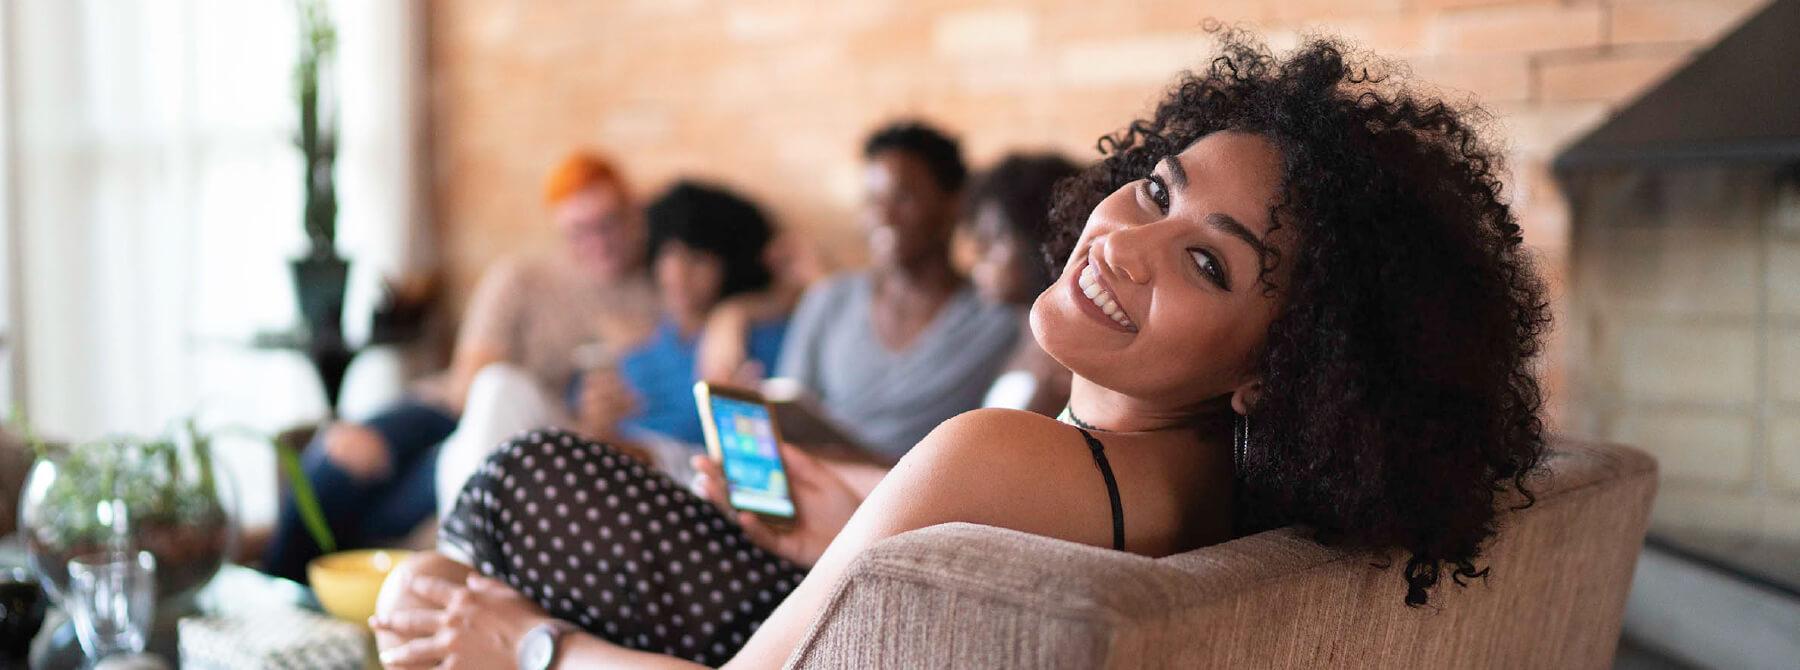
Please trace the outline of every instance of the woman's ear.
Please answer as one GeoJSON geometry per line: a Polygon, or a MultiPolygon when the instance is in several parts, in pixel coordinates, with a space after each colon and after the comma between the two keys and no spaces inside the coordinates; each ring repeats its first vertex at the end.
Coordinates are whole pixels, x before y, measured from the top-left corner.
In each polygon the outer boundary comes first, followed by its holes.
{"type": "Polygon", "coordinates": [[[1238,415],[1248,415],[1250,411],[1259,401],[1263,386],[1261,380],[1257,379],[1245,383],[1233,391],[1231,395],[1231,406],[1238,415]]]}

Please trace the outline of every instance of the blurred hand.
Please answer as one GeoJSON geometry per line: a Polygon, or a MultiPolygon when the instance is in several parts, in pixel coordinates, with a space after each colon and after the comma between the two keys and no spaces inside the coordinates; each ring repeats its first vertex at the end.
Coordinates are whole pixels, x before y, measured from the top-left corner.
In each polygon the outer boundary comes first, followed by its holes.
{"type": "Polygon", "coordinates": [[[513,667],[520,639],[535,626],[550,619],[547,613],[531,601],[502,583],[477,574],[470,574],[462,584],[428,576],[416,576],[407,585],[410,592],[427,605],[422,608],[395,611],[370,619],[369,626],[378,631],[406,641],[381,653],[380,662],[388,670],[482,668],[513,667]]]}
{"type": "Polygon", "coordinates": [[[697,474],[697,485],[704,495],[728,515],[734,516],[748,537],[760,547],[799,565],[811,567],[846,524],[864,498],[834,472],[798,448],[783,442],[780,447],[797,513],[792,527],[773,527],[752,513],[735,510],[729,503],[725,476],[719,463],[708,456],[698,455],[692,458],[691,463],[697,474]]]}
{"type": "Polygon", "coordinates": [[[618,426],[626,418],[637,412],[639,405],[636,393],[629,388],[617,372],[612,370],[592,370],[584,375],[576,406],[575,427],[577,431],[595,440],[608,441],[615,440],[618,426]]]}

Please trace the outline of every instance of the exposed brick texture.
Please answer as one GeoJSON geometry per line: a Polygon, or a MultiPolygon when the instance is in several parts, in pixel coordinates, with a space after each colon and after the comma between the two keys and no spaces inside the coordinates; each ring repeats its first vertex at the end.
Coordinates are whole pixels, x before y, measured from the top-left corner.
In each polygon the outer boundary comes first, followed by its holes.
{"type": "MultiPolygon", "coordinates": [[[[1280,49],[1312,30],[1338,33],[1410,66],[1416,75],[1454,95],[1475,97],[1492,112],[1515,174],[1509,187],[1531,243],[1542,251],[1555,286],[1561,286],[1569,213],[1545,167],[1557,151],[1761,6],[1757,0],[1371,0],[1253,0],[1015,1],[863,0],[848,2],[661,0],[493,2],[489,0],[432,0],[430,14],[434,200],[454,295],[460,296],[495,255],[551,237],[537,195],[538,178],[558,156],[573,146],[596,146],[622,157],[629,175],[646,193],[678,175],[697,175],[737,186],[765,202],[783,224],[811,235],[830,261],[855,264],[863,255],[851,214],[858,192],[858,144],[867,130],[893,116],[924,116],[958,131],[978,166],[1013,148],[1053,148],[1091,159],[1095,139],[1146,110],[1178,69],[1204,65],[1212,42],[1200,28],[1206,18],[1258,28],[1280,49]]],[[[1555,364],[1548,372],[1555,394],[1563,373],[1555,364]]]]}
{"type": "Polygon", "coordinates": [[[1539,63],[1536,98],[1547,103],[1630,100],[1686,63],[1689,58],[1685,48],[1678,47],[1674,50],[1626,51],[1600,54],[1584,53],[1545,58],[1539,63]]]}
{"type": "Polygon", "coordinates": [[[1603,42],[1605,8],[1598,4],[1567,4],[1547,2],[1539,4],[1511,4],[1477,8],[1442,14],[1433,21],[1430,40],[1433,51],[1478,53],[1501,52],[1534,52],[1600,46],[1603,42]]]}
{"type": "Polygon", "coordinates": [[[1614,44],[1666,43],[1709,40],[1767,4],[1764,0],[1615,0],[1610,13],[1609,36],[1614,44]]]}

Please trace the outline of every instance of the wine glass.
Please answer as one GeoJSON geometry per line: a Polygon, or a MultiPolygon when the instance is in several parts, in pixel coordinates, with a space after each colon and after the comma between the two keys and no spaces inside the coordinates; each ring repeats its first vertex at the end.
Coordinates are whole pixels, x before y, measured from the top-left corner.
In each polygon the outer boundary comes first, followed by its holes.
{"type": "Polygon", "coordinates": [[[96,663],[114,655],[143,653],[155,615],[156,563],[154,555],[147,551],[110,549],[74,557],[68,563],[69,582],[68,593],[64,603],[74,621],[78,639],[89,658],[96,663]]]}

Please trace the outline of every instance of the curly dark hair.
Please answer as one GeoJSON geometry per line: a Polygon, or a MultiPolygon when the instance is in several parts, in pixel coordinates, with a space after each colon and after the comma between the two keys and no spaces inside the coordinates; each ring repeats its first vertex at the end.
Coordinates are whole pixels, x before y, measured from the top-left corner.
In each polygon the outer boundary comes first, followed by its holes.
{"type": "Polygon", "coordinates": [[[772,282],[772,274],[764,258],[764,252],[775,232],[761,207],[725,187],[687,180],[677,182],[648,205],[645,211],[649,232],[649,256],[655,258],[665,243],[676,240],[688,248],[718,256],[724,266],[719,298],[767,288],[772,282]]]}
{"type": "MultiPolygon", "coordinates": [[[[998,207],[1010,233],[1017,239],[1023,249],[1032,250],[1042,247],[1050,233],[1048,217],[1056,183],[1079,173],[1081,167],[1062,155],[1055,153],[1011,153],[973,181],[965,201],[964,222],[973,222],[979,209],[991,203],[998,207]]],[[[1050,285],[1052,270],[1044,263],[1031,263],[1033,294],[1050,285]]]]}
{"type": "Polygon", "coordinates": [[[904,120],[894,122],[875,131],[864,143],[863,157],[868,160],[885,151],[900,151],[915,157],[923,162],[940,188],[946,193],[958,193],[968,180],[968,169],[957,140],[935,127],[921,121],[904,120]]]}
{"type": "Polygon", "coordinates": [[[1155,162],[1214,132],[1232,130],[1259,134],[1280,150],[1281,195],[1270,216],[1295,241],[1289,254],[1264,251],[1261,284],[1285,300],[1256,359],[1263,390],[1249,417],[1249,446],[1234,507],[1241,532],[1300,524],[1322,543],[1367,551],[1406,550],[1405,603],[1422,606],[1446,569],[1459,585],[1488,572],[1476,565],[1510,488],[1531,505],[1526,478],[1537,470],[1545,450],[1542,393],[1532,367],[1550,323],[1545,293],[1502,189],[1500,155],[1477,134],[1488,117],[1477,107],[1455,105],[1399,83],[1399,69],[1329,38],[1312,37],[1285,58],[1276,58],[1259,40],[1236,29],[1220,33],[1221,53],[1204,72],[1185,72],[1150,116],[1098,141],[1104,160],[1060,186],[1051,216],[1057,232],[1045,247],[1053,262],[1066,259],[1095,205],[1113,191],[1150,173],[1155,162]],[[1287,272],[1279,287],[1271,271],[1285,263],[1287,272]]]}

